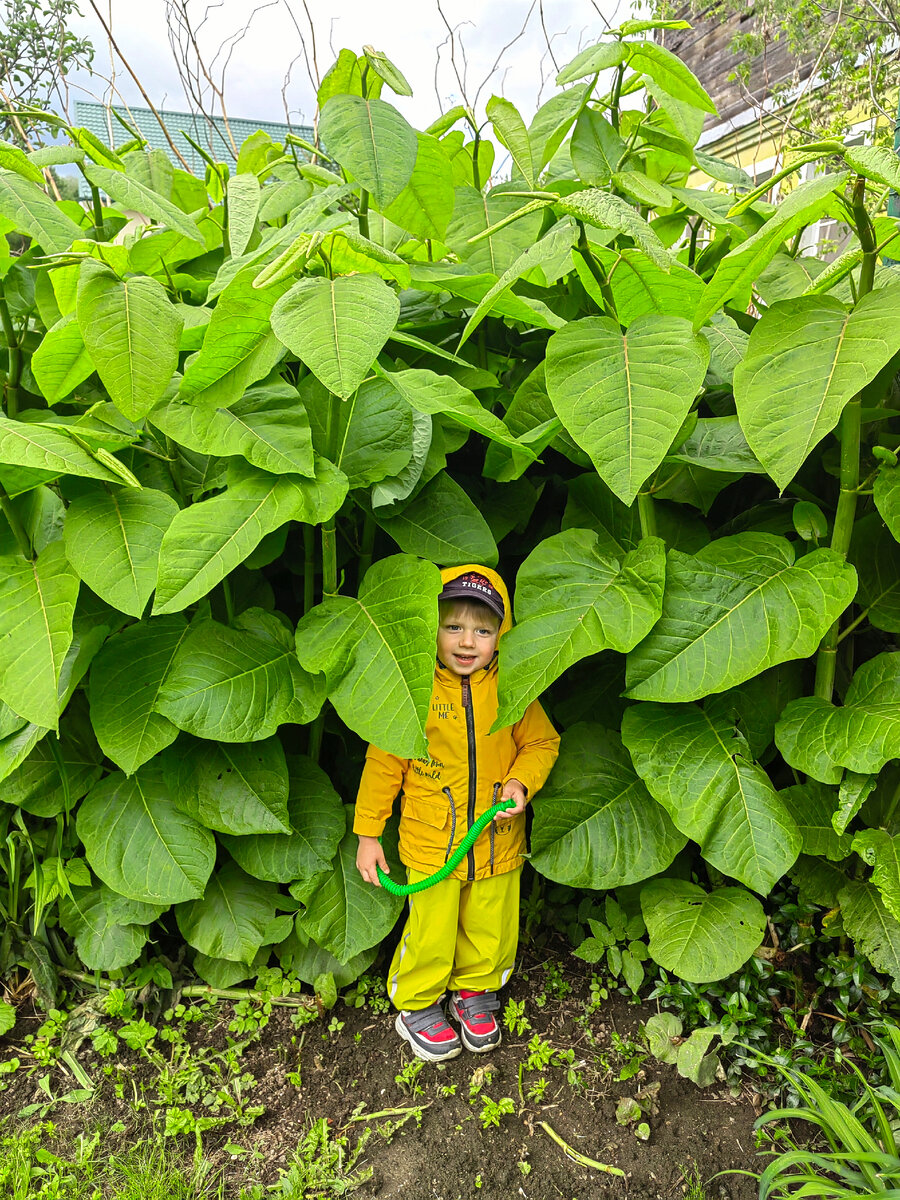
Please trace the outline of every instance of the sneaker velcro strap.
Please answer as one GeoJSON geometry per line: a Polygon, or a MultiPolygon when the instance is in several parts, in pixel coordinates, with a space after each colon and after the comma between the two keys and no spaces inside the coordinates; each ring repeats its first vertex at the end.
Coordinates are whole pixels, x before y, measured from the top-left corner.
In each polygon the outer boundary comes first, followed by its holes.
{"type": "Polygon", "coordinates": [[[462,1019],[469,1021],[480,1015],[486,1015],[493,1011],[499,1010],[500,1002],[495,992],[485,992],[480,994],[467,997],[458,996],[455,1000],[457,1011],[462,1019]]]}
{"type": "Polygon", "coordinates": [[[433,1031],[440,1028],[446,1029],[450,1028],[439,1003],[435,1003],[425,1009],[412,1011],[404,1011],[403,1020],[409,1030],[414,1033],[433,1031]]]}

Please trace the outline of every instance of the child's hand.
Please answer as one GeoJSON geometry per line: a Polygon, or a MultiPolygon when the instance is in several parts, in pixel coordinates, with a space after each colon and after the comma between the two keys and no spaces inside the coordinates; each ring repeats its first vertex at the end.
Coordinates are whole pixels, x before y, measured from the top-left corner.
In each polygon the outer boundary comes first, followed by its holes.
{"type": "Polygon", "coordinates": [[[524,812],[527,801],[526,793],[522,784],[517,779],[510,779],[505,784],[501,796],[502,800],[513,798],[516,802],[515,807],[506,809],[496,815],[493,820],[504,820],[524,812]]]}
{"type": "Polygon", "coordinates": [[[359,843],[356,864],[363,880],[378,887],[382,886],[378,878],[376,867],[380,866],[385,874],[389,874],[389,868],[379,839],[371,836],[358,835],[359,843]]]}

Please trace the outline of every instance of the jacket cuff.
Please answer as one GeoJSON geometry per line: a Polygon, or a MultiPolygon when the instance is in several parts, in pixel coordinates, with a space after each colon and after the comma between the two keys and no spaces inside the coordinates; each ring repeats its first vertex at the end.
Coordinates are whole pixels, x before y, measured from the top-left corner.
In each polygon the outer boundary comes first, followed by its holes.
{"type": "Polygon", "coordinates": [[[361,836],[380,837],[383,833],[386,821],[358,815],[354,817],[353,828],[354,833],[361,836]]]}
{"type": "Polygon", "coordinates": [[[520,783],[523,788],[525,793],[526,801],[530,801],[530,789],[528,784],[525,779],[521,778],[523,773],[519,772],[510,772],[503,780],[504,785],[511,780],[514,780],[520,783]]]}

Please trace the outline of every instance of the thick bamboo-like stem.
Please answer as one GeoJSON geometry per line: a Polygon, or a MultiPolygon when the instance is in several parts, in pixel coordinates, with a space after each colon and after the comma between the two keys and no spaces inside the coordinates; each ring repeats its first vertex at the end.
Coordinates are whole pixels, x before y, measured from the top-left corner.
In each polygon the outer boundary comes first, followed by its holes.
{"type": "MultiPolygon", "coordinates": [[[[859,464],[862,408],[861,396],[857,395],[845,407],[841,419],[840,492],[830,547],[846,559],[850,547],[859,492],[859,464]]],[[[877,257],[877,245],[872,225],[865,208],[865,179],[857,176],[853,196],[853,210],[857,232],[863,252],[857,295],[859,300],[872,291],[877,257]]],[[[840,637],[840,619],[831,626],[820,643],[817,656],[814,695],[831,702],[836,671],[837,650],[840,637]]]]}
{"type": "Polygon", "coordinates": [[[21,347],[14,328],[8,305],[4,296],[0,292],[0,320],[7,345],[8,353],[8,370],[5,388],[6,402],[6,415],[12,419],[18,415],[19,389],[22,367],[21,347]]]}
{"type": "Polygon", "coordinates": [[[360,195],[359,209],[358,211],[359,231],[362,236],[368,239],[370,236],[368,211],[369,213],[369,193],[366,189],[362,189],[360,195]]]}
{"type": "Polygon", "coordinates": [[[642,538],[653,536],[657,536],[657,529],[655,505],[652,495],[646,493],[638,493],[638,509],[640,521],[642,538]]]}
{"type": "Polygon", "coordinates": [[[303,609],[304,615],[310,611],[315,601],[315,548],[314,527],[309,525],[303,525],[304,554],[304,572],[303,609]]]}

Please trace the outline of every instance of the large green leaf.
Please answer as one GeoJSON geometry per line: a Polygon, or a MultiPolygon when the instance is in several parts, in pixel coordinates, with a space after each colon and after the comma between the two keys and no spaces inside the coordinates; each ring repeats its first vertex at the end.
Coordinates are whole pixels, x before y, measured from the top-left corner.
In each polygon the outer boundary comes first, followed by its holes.
{"type": "Polygon", "coordinates": [[[88,352],[75,314],[67,314],[46,332],[31,359],[31,367],[42,394],[50,405],[67,396],[93,372],[94,365],[88,352]]]}
{"type": "Polygon", "coordinates": [[[36,183],[24,178],[16,172],[4,169],[0,171],[0,216],[13,223],[14,227],[37,242],[46,253],[61,253],[68,249],[72,242],[82,236],[82,231],[46,194],[36,183]]]}
{"type": "Polygon", "coordinates": [[[532,833],[532,866],[547,877],[570,886],[603,890],[642,880],[666,868],[686,842],[637,776],[617,734],[594,724],[577,724],[563,734],[559,757],[549,780],[533,800],[534,818],[532,833]]]}
{"type": "Polygon", "coordinates": [[[412,369],[382,373],[417,412],[425,414],[446,416],[465,428],[471,429],[494,441],[527,454],[532,453],[511,435],[501,419],[484,407],[473,393],[449,375],[440,375],[430,370],[412,369]]]}
{"type": "Polygon", "coordinates": [[[896,990],[900,990],[900,920],[887,909],[877,887],[871,882],[850,881],[839,891],[838,896],[844,928],[875,969],[891,975],[896,990]]]}
{"type": "Polygon", "coordinates": [[[272,736],[282,722],[306,722],[314,718],[324,699],[318,682],[300,668],[294,653],[291,637],[277,616],[258,609],[249,609],[236,618],[232,628],[209,619],[196,620],[179,647],[169,671],[161,685],[156,710],[181,729],[198,737],[225,742],[259,741],[272,736]]]}
{"type": "Polygon", "coordinates": [[[865,295],[851,313],[832,296],[808,296],[771,305],[754,327],[744,359],[734,371],[734,389],[738,415],[750,446],[781,489],[791,480],[817,443],[835,427],[847,402],[873,379],[900,348],[900,283],[865,295]]]}
{"type": "Polygon", "coordinates": [[[150,419],[152,423],[179,444],[201,453],[220,456],[241,455],[261,470],[276,474],[296,474],[311,477],[315,474],[310,431],[304,408],[296,389],[285,381],[249,389],[229,408],[211,408],[171,401],[154,409],[150,419]]]}
{"type": "Polygon", "coordinates": [[[679,463],[713,472],[743,474],[764,474],[764,469],[754,455],[749,446],[736,416],[699,418],[693,430],[681,444],[677,451],[666,456],[665,463],[679,463]]]}
{"type": "MultiPolygon", "coordinates": [[[[337,988],[341,989],[349,986],[365,972],[375,959],[379,949],[377,945],[350,958],[346,963],[342,964],[328,951],[320,947],[301,929],[295,925],[294,933],[277,947],[277,955],[282,968],[295,974],[303,981],[313,986],[321,975],[331,975],[337,988]]],[[[343,826],[343,812],[341,818],[343,826]]]]}
{"type": "Polygon", "coordinates": [[[853,839],[853,848],[873,870],[871,881],[879,890],[883,904],[895,921],[900,922],[900,837],[891,835],[883,829],[865,829],[857,833],[853,839]]]}
{"type": "Polygon", "coordinates": [[[885,187],[889,187],[895,191],[900,189],[900,164],[896,147],[892,150],[886,146],[847,146],[844,151],[844,160],[850,168],[885,187]]]}
{"type": "Polygon", "coordinates": [[[207,405],[229,407],[243,396],[250,385],[267,376],[283,355],[285,350],[272,331],[270,319],[274,304],[290,286],[290,277],[265,287],[256,289],[252,284],[259,272],[258,264],[252,263],[237,272],[219,295],[200,351],[187,367],[179,389],[179,399],[207,405]]]}
{"type": "Polygon", "coordinates": [[[205,827],[224,833],[238,835],[288,833],[288,772],[284,752],[277,737],[251,743],[226,744],[182,738],[176,749],[163,757],[165,778],[178,807],[205,827]]]}
{"type": "Polygon", "coordinates": [[[78,577],[67,561],[60,540],[47,545],[35,561],[9,557],[0,557],[0,697],[20,716],[37,725],[55,729],[58,721],[58,685],[63,664],[72,639],[72,624],[80,583],[78,577]]]}
{"type": "Polygon", "coordinates": [[[272,883],[248,876],[236,863],[226,862],[209,880],[202,898],[180,905],[176,911],[178,927],[186,941],[207,956],[250,964],[261,945],[265,944],[278,906],[278,890],[272,883]]]}
{"type": "Polygon", "coordinates": [[[212,833],[176,808],[158,768],[148,766],[129,778],[117,772],[108,776],[91,791],[78,810],[77,831],[92,869],[113,890],[136,901],[167,905],[201,896],[215,861],[215,841],[212,833]]]}
{"type": "Polygon", "coordinates": [[[686,318],[649,314],[637,318],[624,335],[609,317],[591,317],[572,322],[551,337],[547,350],[547,387],[556,412],[575,441],[588,452],[600,476],[624,504],[631,504],[643,483],[658,466],[687,415],[704,379],[710,348],[702,338],[692,333],[686,318]]]}
{"type": "Polygon", "coordinates": [[[592,89],[589,83],[582,84],[551,96],[537,111],[531,121],[528,132],[532,150],[532,155],[540,171],[552,159],[585,105],[592,89]]]}
{"type": "Polygon", "coordinates": [[[365,575],[358,599],[345,596],[328,597],[300,620],[296,632],[297,657],[306,671],[325,673],[329,698],[340,716],[359,736],[400,757],[414,757],[426,752],[424,727],[433,685],[437,612],[436,599],[442,587],[438,570],[432,564],[400,554],[377,562],[365,575]]]}
{"type": "Polygon", "coordinates": [[[112,606],[134,617],[140,617],[156,584],[160,544],[165,533],[179,509],[172,497],[154,489],[97,488],[88,491],[70,504],[66,514],[65,546],[68,559],[83,581],[112,606]]]}
{"type": "Polygon", "coordinates": [[[392,105],[379,99],[364,99],[358,96],[338,95],[327,100],[322,107],[319,123],[319,134],[328,150],[364,189],[369,190],[377,207],[384,208],[398,197],[411,178],[415,166],[418,146],[416,132],[392,105]]]}
{"type": "MultiPolygon", "coordinates": [[[[95,458],[92,453],[59,429],[29,421],[10,420],[0,414],[0,464],[24,468],[41,475],[29,486],[35,486],[44,479],[66,474],[97,479],[122,485],[122,478],[95,458]]],[[[13,495],[28,488],[14,489],[4,478],[4,484],[9,494],[13,495]]]]}
{"type": "Polygon", "coordinates": [[[639,775],[682,833],[699,843],[705,859],[722,872],[765,896],[801,852],[801,838],[795,823],[763,769],[753,761],[746,741],[737,728],[725,699],[712,699],[703,710],[694,705],[638,704],[627,709],[622,720],[622,736],[639,775]]]}
{"type": "Polygon", "coordinates": [[[193,220],[172,203],[128,173],[86,162],[83,168],[88,180],[125,208],[144,214],[180,233],[184,237],[199,244],[201,254],[206,247],[204,238],[193,220]]]}
{"type": "Polygon", "coordinates": [[[778,207],[766,223],[757,232],[731,251],[722,259],[699,304],[694,316],[694,328],[698,329],[728,300],[758,277],[784,242],[804,226],[816,220],[827,206],[833,192],[841,188],[849,176],[845,173],[817,177],[796,187],[778,207]]]}
{"type": "Polygon", "coordinates": [[[635,699],[675,701],[693,700],[732,687],[776,664],[811,655],[827,629],[852,600],[857,588],[856,571],[835,552],[819,548],[794,563],[795,547],[785,539],[762,533],[744,533],[716,540],[691,557],[670,550],[662,617],[647,638],[628,655],[628,695],[635,699]]]}
{"type": "Polygon", "coordinates": [[[95,367],[114,404],[129,420],[138,420],[147,414],[162,397],[178,364],[179,343],[184,320],[160,282],[148,277],[136,276],[122,281],[109,269],[88,260],[83,266],[78,288],[76,315],[83,339],[95,367]]]}
{"type": "Polygon", "coordinates": [[[286,884],[298,880],[310,880],[330,870],[332,861],[345,831],[345,820],[342,802],[324,771],[308,758],[297,756],[288,759],[289,791],[287,805],[290,833],[259,834],[247,837],[224,836],[220,839],[238,864],[253,877],[286,884]]]}
{"type": "Polygon", "coordinates": [[[726,887],[707,893],[695,884],[674,878],[650,881],[641,891],[641,908],[650,935],[649,948],[651,957],[665,969],[690,982],[709,983],[724,978],[740,967],[760,944],[765,926],[765,912],[756,897],[738,888],[726,887]]]}
{"type": "Polygon", "coordinates": [[[376,516],[377,523],[397,544],[403,552],[450,566],[475,562],[496,567],[498,552],[493,535],[479,508],[463,489],[442,470],[398,515],[376,516]]]}
{"type": "Polygon", "coordinates": [[[352,832],[351,809],[347,807],[347,831],[341,842],[331,870],[321,877],[317,887],[305,897],[306,909],[297,917],[298,927],[343,963],[367,948],[381,942],[396,922],[404,903],[403,898],[393,896],[382,887],[377,888],[363,881],[356,866],[358,839],[352,832]]]}
{"type": "Polygon", "coordinates": [[[63,928],[74,940],[79,959],[88,969],[98,971],[113,971],[129,965],[135,960],[148,939],[149,932],[146,927],[161,915],[164,906],[147,904],[121,896],[105,885],[94,888],[75,888],[71,897],[61,896],[59,903],[60,922],[63,928]]]}
{"type": "Polygon", "coordinates": [[[367,379],[347,401],[336,403],[326,387],[311,376],[301,383],[301,394],[311,429],[312,442],[317,452],[329,458],[346,477],[351,488],[366,487],[398,473],[409,463],[412,449],[413,417],[408,404],[392,385],[381,378],[367,379]]]}
{"type": "Polygon", "coordinates": [[[175,740],[179,730],[155,709],[160,690],[181,643],[187,636],[188,627],[183,615],[177,614],[134,624],[109,639],[93,662],[90,679],[91,718],[97,738],[105,754],[129,776],[175,740]]]}
{"type": "Polygon", "coordinates": [[[860,773],[877,773],[890,760],[900,756],[900,653],[888,652],[875,656],[860,667],[846,693],[843,706],[838,707],[819,697],[805,697],[794,701],[786,707],[776,728],[776,744],[790,765],[824,783],[838,783],[845,768],[860,773]]]}
{"type": "Polygon", "coordinates": [[[523,563],[516,580],[516,624],[500,643],[499,695],[496,728],[504,728],[518,720],[528,703],[539,696],[564,670],[589,655],[611,648],[623,653],[633,648],[650,630],[661,613],[666,568],[664,542],[650,537],[621,559],[602,553],[597,535],[586,529],[571,529],[545,539],[523,563]]]}
{"type": "Polygon", "coordinates": [[[305,363],[317,378],[332,392],[346,399],[360,386],[396,324],[400,311],[400,300],[387,284],[374,275],[350,275],[334,279],[302,278],[275,304],[271,314],[272,328],[280,340],[305,363]]]}
{"type": "Polygon", "coordinates": [[[422,239],[443,239],[453,211],[455,200],[452,169],[444,149],[437,139],[427,134],[417,133],[417,149],[415,163],[411,176],[403,189],[392,203],[384,208],[384,216],[394,224],[422,239]]]}
{"type": "Polygon", "coordinates": [[[224,493],[180,511],[171,522],[159,549],[159,569],[154,614],[180,611],[207,593],[254,550],[262,538],[292,519],[313,525],[328,519],[340,506],[346,494],[346,478],[325,459],[317,460],[317,478],[311,481],[301,476],[270,475],[236,459],[229,470],[229,485],[224,493]]]}

